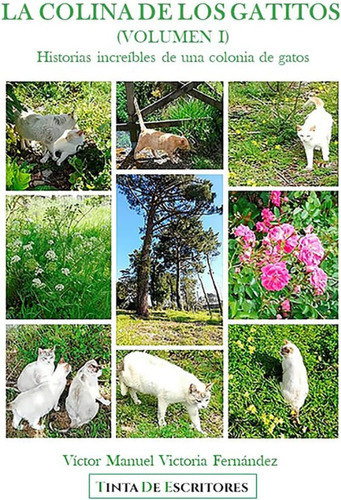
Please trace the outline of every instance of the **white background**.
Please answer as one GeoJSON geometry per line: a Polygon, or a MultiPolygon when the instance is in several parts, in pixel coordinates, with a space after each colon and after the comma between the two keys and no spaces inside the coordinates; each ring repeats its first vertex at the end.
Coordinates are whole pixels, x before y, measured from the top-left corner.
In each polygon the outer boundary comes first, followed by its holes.
{"type": "MultiPolygon", "coordinates": [[[[264,21],[240,22],[227,20],[219,22],[136,22],[122,23],[108,20],[92,22],[62,21],[44,22],[37,19],[33,21],[0,21],[1,53],[0,89],[0,159],[2,167],[1,196],[1,296],[0,309],[2,329],[0,360],[0,396],[2,402],[0,436],[2,465],[0,494],[4,498],[21,498],[38,500],[68,498],[75,500],[86,500],[88,496],[88,472],[142,472],[142,469],[126,469],[67,467],[61,455],[68,454],[91,457],[101,457],[108,453],[131,457],[162,453],[177,456],[206,457],[209,463],[213,453],[231,457],[257,457],[263,454],[268,457],[278,457],[278,467],[274,468],[160,468],[146,468],[144,472],[209,472],[258,473],[259,500],[307,499],[312,500],[337,498],[340,494],[339,473],[340,440],[231,440],[225,439],[169,440],[129,440],[5,439],[5,424],[5,238],[5,82],[23,80],[150,80],[154,81],[179,80],[222,80],[226,82],[236,80],[269,80],[340,81],[340,22],[322,21],[304,21],[296,22],[264,21]],[[230,54],[261,54],[264,50],[275,55],[291,53],[309,55],[310,63],[285,65],[271,64],[184,64],[179,61],[175,64],[37,64],[36,50],[50,50],[56,53],[78,53],[96,55],[97,50],[110,54],[127,53],[132,50],[160,56],[168,50],[172,53],[202,54],[206,56],[226,51],[230,54]],[[174,44],[134,44],[118,47],[116,40],[117,29],[213,29],[228,29],[231,41],[226,46],[215,44],[186,45],[174,44]]],[[[227,343],[227,318],[225,317],[224,347],[227,343]]],[[[115,234],[115,216],[113,216],[113,234],[115,234]]],[[[227,417],[225,417],[225,437],[227,429],[227,417]]],[[[224,171],[224,181],[227,186],[227,175],[224,171]]],[[[227,413],[225,389],[225,415],[227,413]]],[[[112,326],[114,334],[115,324],[113,319],[112,326]]],[[[113,92],[113,111],[115,105],[113,92]]]]}

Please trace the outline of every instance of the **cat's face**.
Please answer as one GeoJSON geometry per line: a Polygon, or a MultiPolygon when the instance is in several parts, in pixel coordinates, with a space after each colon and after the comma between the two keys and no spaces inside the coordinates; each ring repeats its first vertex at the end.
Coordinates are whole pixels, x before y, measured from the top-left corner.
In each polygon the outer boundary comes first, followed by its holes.
{"type": "Polygon", "coordinates": [[[204,392],[199,391],[196,386],[192,383],[189,388],[189,402],[193,405],[197,406],[198,410],[202,409],[207,407],[210,401],[211,394],[210,390],[212,386],[212,384],[210,384],[206,385],[205,390],[204,392]]]}
{"type": "Polygon", "coordinates": [[[75,144],[83,144],[84,140],[84,134],[82,130],[76,129],[72,129],[67,132],[66,139],[67,141],[72,143],[75,144]]]}
{"type": "Polygon", "coordinates": [[[55,360],[55,347],[51,348],[53,349],[43,349],[39,348],[38,351],[38,357],[39,361],[43,362],[47,364],[53,364],[55,360]]]}
{"type": "Polygon", "coordinates": [[[292,357],[299,353],[299,349],[292,343],[287,340],[284,340],[284,344],[281,349],[280,351],[280,355],[284,358],[287,358],[292,357]]]}
{"type": "Polygon", "coordinates": [[[96,360],[90,360],[92,361],[88,361],[84,366],[83,365],[82,372],[88,374],[86,375],[94,376],[97,378],[101,376],[102,372],[100,365],[99,366],[96,360]]]}
{"type": "Polygon", "coordinates": [[[309,127],[299,126],[298,124],[297,129],[297,134],[300,139],[303,143],[307,143],[315,141],[314,140],[316,128],[315,126],[309,127]]]}

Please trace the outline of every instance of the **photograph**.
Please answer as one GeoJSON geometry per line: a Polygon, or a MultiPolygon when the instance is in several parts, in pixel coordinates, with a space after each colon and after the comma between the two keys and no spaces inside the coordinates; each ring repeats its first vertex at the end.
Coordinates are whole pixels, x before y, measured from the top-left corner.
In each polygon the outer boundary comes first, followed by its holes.
{"type": "Polygon", "coordinates": [[[338,319],[338,193],[334,191],[245,191],[230,192],[229,205],[229,319],[338,319]]]}
{"type": "Polygon", "coordinates": [[[220,175],[205,176],[183,175],[129,175],[117,175],[117,286],[116,290],[117,316],[116,341],[118,345],[221,345],[223,332],[222,325],[223,308],[222,287],[223,283],[222,242],[222,210],[223,194],[222,179],[220,175]]]}
{"type": "Polygon", "coordinates": [[[117,82],[116,89],[116,164],[118,169],[147,169],[151,170],[166,169],[170,170],[179,169],[223,169],[223,82],[139,82],[117,82]]]}
{"type": "Polygon", "coordinates": [[[6,189],[10,191],[39,190],[57,190],[70,191],[89,190],[102,191],[111,189],[111,82],[42,82],[8,82],[6,89],[6,146],[7,150],[6,161],[6,189]]]}
{"type": "Polygon", "coordinates": [[[229,425],[228,438],[240,438],[279,439],[294,438],[303,439],[338,438],[338,326],[330,324],[300,325],[235,325],[229,325],[229,339],[228,346],[229,352],[228,419],[229,425]]]}
{"type": "Polygon", "coordinates": [[[6,202],[6,248],[7,283],[6,298],[8,319],[111,319],[111,196],[58,195],[37,195],[7,195],[6,202]]]}
{"type": "Polygon", "coordinates": [[[6,364],[6,436],[11,438],[111,438],[111,330],[109,325],[31,325],[7,325],[6,364]]]}
{"type": "Polygon", "coordinates": [[[189,350],[164,351],[117,351],[117,375],[118,379],[116,401],[116,438],[183,438],[222,437],[223,429],[223,352],[219,350],[189,350]]]}
{"type": "Polygon", "coordinates": [[[229,186],[338,186],[338,82],[230,82],[229,87],[229,129],[228,133],[229,149],[228,156],[229,186]]]}

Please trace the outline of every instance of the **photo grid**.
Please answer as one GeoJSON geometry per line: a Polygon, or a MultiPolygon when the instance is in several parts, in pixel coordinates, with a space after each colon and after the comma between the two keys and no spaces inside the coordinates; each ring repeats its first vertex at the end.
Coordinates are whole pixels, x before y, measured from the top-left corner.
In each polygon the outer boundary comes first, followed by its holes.
{"type": "Polygon", "coordinates": [[[10,438],[132,438],[305,439],[338,437],[338,267],[339,201],[338,174],[338,82],[111,82],[7,82],[6,95],[6,436],[10,438]]]}

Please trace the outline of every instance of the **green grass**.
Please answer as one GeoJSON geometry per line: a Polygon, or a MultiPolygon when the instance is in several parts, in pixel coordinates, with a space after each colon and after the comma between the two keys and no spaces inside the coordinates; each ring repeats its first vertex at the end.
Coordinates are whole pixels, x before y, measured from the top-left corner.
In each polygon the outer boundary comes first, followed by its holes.
{"type": "Polygon", "coordinates": [[[334,186],[338,184],[338,84],[334,82],[317,82],[303,83],[300,87],[298,82],[273,82],[269,84],[264,82],[249,82],[245,83],[233,82],[229,84],[229,182],[231,186],[291,186],[298,185],[321,186],[334,186]],[[297,136],[296,125],[302,125],[308,113],[314,109],[313,105],[303,107],[311,95],[318,96],[324,101],[326,110],[333,115],[334,122],[330,150],[330,160],[329,165],[322,161],[321,152],[316,151],[314,155],[314,171],[306,171],[306,159],[303,146],[297,136]]]}
{"type": "Polygon", "coordinates": [[[7,116],[7,189],[15,189],[22,190],[28,188],[27,184],[18,181],[18,174],[30,173],[33,179],[40,183],[29,189],[96,190],[109,190],[111,183],[111,84],[107,82],[26,82],[9,84],[7,91],[9,96],[14,96],[17,107],[21,106],[25,110],[30,109],[41,114],[60,114],[74,112],[78,127],[85,133],[85,143],[82,149],[74,156],[70,156],[59,166],[51,159],[45,164],[40,164],[41,153],[34,153],[32,148],[22,151],[19,145],[19,138],[14,132],[13,127],[16,111],[8,97],[7,116]],[[39,172],[48,169],[53,171],[44,184],[39,176],[39,172]]]}
{"type": "Polygon", "coordinates": [[[220,314],[214,312],[212,318],[206,311],[191,312],[171,310],[159,311],[151,311],[149,318],[145,319],[139,318],[134,313],[121,310],[117,311],[117,329],[116,340],[118,345],[221,345],[223,332],[222,329],[222,320],[220,314]]]}
{"type": "Polygon", "coordinates": [[[7,198],[7,317],[13,319],[106,319],[111,317],[111,254],[110,197],[95,197],[78,199],[67,196],[55,198],[35,196],[30,198],[17,196],[7,198]]]}
{"type": "MultiPolygon", "coordinates": [[[[27,364],[37,359],[37,352],[39,347],[46,348],[56,347],[56,364],[62,356],[72,365],[72,371],[68,378],[72,379],[80,368],[89,360],[94,359],[102,366],[102,373],[100,381],[100,392],[107,399],[111,399],[111,354],[110,350],[111,340],[110,326],[96,325],[26,325],[24,326],[9,326],[7,331],[6,366],[7,406],[19,393],[9,387],[14,387],[21,372],[27,364]]],[[[99,403],[99,410],[96,416],[92,421],[78,429],[70,430],[63,434],[56,429],[68,429],[70,421],[65,408],[65,400],[68,389],[68,385],[61,397],[61,408],[59,412],[52,411],[46,416],[42,420],[46,427],[43,431],[36,431],[28,426],[27,422],[23,421],[25,427],[21,431],[14,429],[11,424],[12,418],[12,412],[6,411],[6,437],[34,437],[86,438],[93,437],[102,438],[111,436],[111,408],[99,403]],[[49,428],[49,424],[51,424],[54,431],[49,428]]]]}
{"type": "MultiPolygon", "coordinates": [[[[157,398],[149,395],[139,395],[142,405],[135,405],[129,394],[123,397],[117,384],[116,409],[116,436],[123,438],[198,438],[207,437],[222,437],[223,427],[223,360],[222,351],[216,350],[208,351],[150,351],[149,353],[160,357],[179,366],[188,372],[192,373],[203,383],[214,382],[210,402],[207,408],[200,411],[201,429],[206,432],[206,436],[191,428],[190,418],[184,406],[180,404],[171,404],[168,408],[166,414],[167,426],[159,427],[157,421],[157,398]]],[[[129,352],[119,351],[117,357],[117,363],[129,352]]]]}
{"type": "Polygon", "coordinates": [[[289,326],[259,325],[255,326],[231,325],[229,329],[229,438],[338,438],[338,327],[333,325],[301,325],[289,326]],[[280,391],[280,383],[282,376],[281,360],[279,352],[285,338],[296,344],[300,350],[308,373],[309,393],[305,403],[300,412],[300,425],[295,425],[290,418],[290,407],[285,403],[280,391]]]}

